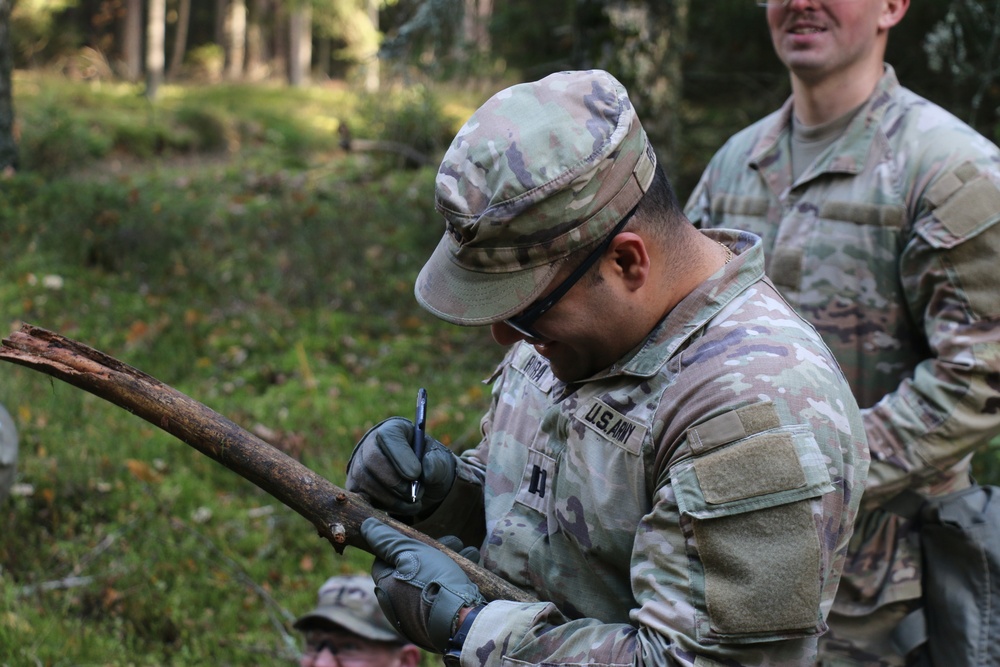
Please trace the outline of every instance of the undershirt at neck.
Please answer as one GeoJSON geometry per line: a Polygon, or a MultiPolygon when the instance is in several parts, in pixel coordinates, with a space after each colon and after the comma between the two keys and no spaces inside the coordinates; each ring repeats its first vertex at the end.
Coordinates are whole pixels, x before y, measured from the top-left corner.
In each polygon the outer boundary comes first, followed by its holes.
{"type": "Polygon", "coordinates": [[[793,182],[797,180],[813,163],[819,155],[842,135],[851,121],[865,103],[862,104],[839,117],[822,124],[811,126],[804,126],[792,113],[791,154],[791,169],[793,182]]]}

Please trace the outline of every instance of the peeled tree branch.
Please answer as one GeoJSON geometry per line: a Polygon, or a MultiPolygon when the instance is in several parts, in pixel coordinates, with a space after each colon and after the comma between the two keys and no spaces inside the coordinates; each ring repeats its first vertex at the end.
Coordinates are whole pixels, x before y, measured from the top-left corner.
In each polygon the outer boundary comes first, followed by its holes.
{"type": "Polygon", "coordinates": [[[218,413],[152,377],[99,351],[50,331],[26,324],[1,342],[0,359],[39,371],[98,396],[150,422],[245,478],[309,520],[339,554],[349,545],[371,553],[360,533],[360,525],[367,518],[373,516],[409,536],[433,546],[452,557],[489,600],[535,601],[531,596],[418,531],[375,509],[360,496],[340,488],[218,413]]]}

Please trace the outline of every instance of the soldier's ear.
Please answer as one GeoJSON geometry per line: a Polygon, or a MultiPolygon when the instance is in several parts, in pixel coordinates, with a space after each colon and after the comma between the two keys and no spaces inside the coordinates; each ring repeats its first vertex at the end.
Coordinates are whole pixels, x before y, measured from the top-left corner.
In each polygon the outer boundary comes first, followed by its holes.
{"type": "Polygon", "coordinates": [[[910,5],[910,0],[883,0],[881,14],[879,18],[878,27],[880,31],[887,31],[899,23],[905,15],[910,5]]]}
{"type": "Polygon", "coordinates": [[[407,644],[400,650],[399,657],[399,667],[419,667],[421,663],[421,650],[415,645],[411,644],[407,644]]]}
{"type": "Polygon", "coordinates": [[[621,280],[627,289],[634,290],[642,286],[648,280],[651,261],[648,250],[644,241],[639,235],[631,232],[622,232],[614,238],[605,255],[608,270],[612,273],[611,278],[621,280]]]}

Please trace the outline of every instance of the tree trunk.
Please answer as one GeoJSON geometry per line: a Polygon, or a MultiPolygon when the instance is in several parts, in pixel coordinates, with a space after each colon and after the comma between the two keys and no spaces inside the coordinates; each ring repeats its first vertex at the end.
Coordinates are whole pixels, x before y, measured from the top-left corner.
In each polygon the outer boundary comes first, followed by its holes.
{"type": "Polygon", "coordinates": [[[326,80],[331,79],[332,47],[332,40],[330,37],[322,36],[316,38],[316,51],[314,71],[317,75],[321,75],[326,80]]]}
{"type": "Polygon", "coordinates": [[[47,374],[80,388],[123,408],[180,439],[256,485],[313,523],[320,536],[328,539],[339,554],[349,545],[371,553],[359,530],[362,521],[373,516],[409,536],[436,547],[454,559],[487,598],[531,602],[533,598],[495,575],[451,551],[433,539],[373,508],[361,497],[338,487],[209,408],[151,377],[105,354],[45,329],[24,325],[1,343],[0,358],[47,374]]]}
{"type": "Polygon", "coordinates": [[[292,10],[289,19],[289,59],[288,80],[290,85],[295,86],[307,85],[309,81],[312,56],[312,10],[310,5],[302,4],[292,10]]]}
{"type": "Polygon", "coordinates": [[[167,79],[172,81],[177,79],[180,73],[186,51],[187,37],[190,20],[191,0],[179,0],[177,23],[171,60],[167,72],[167,79]]]}
{"type": "Polygon", "coordinates": [[[123,76],[128,82],[138,82],[142,69],[142,57],[141,53],[142,37],[142,0],[126,0],[122,54],[124,71],[123,76]]]}
{"type": "Polygon", "coordinates": [[[225,47],[227,40],[227,31],[226,27],[228,14],[228,0],[214,0],[215,9],[214,18],[214,42],[219,45],[225,47]]]}
{"type": "Polygon", "coordinates": [[[245,0],[230,0],[228,7],[226,23],[226,63],[225,78],[232,81],[241,79],[243,75],[245,58],[246,30],[246,5],[245,0]]]}
{"type": "MultiPolygon", "coordinates": [[[[373,93],[378,91],[381,82],[380,75],[380,63],[378,53],[378,46],[376,42],[374,51],[366,55],[361,65],[362,69],[362,77],[364,89],[368,92],[373,93]]],[[[373,29],[377,35],[380,29],[379,16],[379,8],[380,0],[367,0],[366,4],[366,8],[369,20],[373,29]]]]}
{"type": "Polygon", "coordinates": [[[166,0],[149,0],[148,8],[146,66],[146,97],[151,100],[155,100],[164,75],[165,51],[165,10],[166,0]]]}
{"type": "Polygon", "coordinates": [[[271,63],[270,70],[272,74],[276,73],[283,78],[288,77],[288,30],[287,26],[288,20],[284,2],[276,2],[274,6],[273,19],[271,29],[273,42],[271,50],[271,63]]]}
{"type": "Polygon", "coordinates": [[[249,16],[247,32],[246,76],[250,81],[257,81],[265,79],[268,73],[268,66],[267,31],[265,27],[269,22],[271,9],[269,0],[252,0],[249,16]]]}
{"type": "Polygon", "coordinates": [[[493,5],[493,0],[464,0],[464,9],[462,27],[462,31],[464,47],[472,54],[479,56],[487,55],[491,48],[489,25],[492,17],[493,5]]]}
{"type": "Polygon", "coordinates": [[[687,23],[690,0],[612,0],[606,7],[612,27],[616,50],[613,61],[607,69],[619,75],[628,89],[633,103],[669,177],[675,178],[675,159],[680,149],[681,102],[683,93],[682,78],[682,59],[687,37],[687,23]]]}
{"type": "Polygon", "coordinates": [[[18,150],[14,132],[14,113],[12,89],[12,50],[10,40],[10,18],[13,0],[0,0],[0,178],[16,169],[18,165],[18,150]]]}

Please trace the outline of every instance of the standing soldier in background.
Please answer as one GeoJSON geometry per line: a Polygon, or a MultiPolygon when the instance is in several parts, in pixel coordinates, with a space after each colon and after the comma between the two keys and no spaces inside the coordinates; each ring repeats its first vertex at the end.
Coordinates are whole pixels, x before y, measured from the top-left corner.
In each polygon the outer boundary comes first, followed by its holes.
{"type": "Polygon", "coordinates": [[[844,574],[830,618],[831,632],[820,641],[820,665],[904,665],[904,649],[893,642],[893,632],[910,613],[920,611],[922,557],[910,522],[879,506],[906,488],[934,497],[970,486],[970,454],[1000,433],[1000,172],[1000,150],[946,111],[900,86],[893,69],[883,61],[889,30],[905,16],[910,0],[770,0],[764,4],[774,48],[791,75],[792,96],[781,109],[732,137],[713,158],[687,204],[687,216],[702,230],[719,227],[746,229],[764,238],[767,273],[785,298],[816,327],[843,366],[862,411],[873,463],[844,574]]]}

